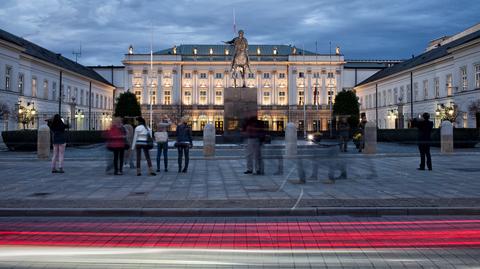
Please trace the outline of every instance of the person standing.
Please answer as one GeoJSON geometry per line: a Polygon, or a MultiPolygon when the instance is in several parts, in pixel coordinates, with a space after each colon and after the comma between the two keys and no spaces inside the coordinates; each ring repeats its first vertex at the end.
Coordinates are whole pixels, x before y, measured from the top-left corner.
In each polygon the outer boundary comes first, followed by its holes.
{"type": "Polygon", "coordinates": [[[52,121],[48,121],[48,125],[51,131],[53,138],[53,154],[51,166],[52,170],[52,173],[64,173],[63,167],[64,161],[64,155],[66,144],[66,135],[64,130],[68,128],[68,124],[63,123],[63,120],[59,114],[55,114],[52,121]],[[58,163],[58,170],[56,169],[57,165],[57,161],[58,163]]]}
{"type": "Polygon", "coordinates": [[[429,113],[423,113],[422,118],[413,120],[413,126],[418,129],[418,141],[417,141],[420,154],[420,165],[418,170],[425,170],[425,160],[426,158],[426,163],[428,170],[432,170],[432,163],[430,151],[431,139],[431,134],[433,127],[433,122],[429,120],[430,116],[429,113]]]}
{"type": "Polygon", "coordinates": [[[125,118],[124,117],[123,123],[124,121],[124,125],[123,125],[126,131],[126,142],[127,142],[129,146],[125,153],[124,164],[125,166],[129,165],[130,169],[134,168],[135,166],[133,162],[133,151],[130,146],[131,145],[133,144],[134,131],[133,127],[130,123],[129,124],[125,118]]]}
{"type": "Polygon", "coordinates": [[[365,146],[365,129],[367,122],[366,116],[365,113],[362,113],[361,116],[361,120],[358,127],[360,136],[359,146],[358,148],[358,152],[362,152],[365,146]]]}
{"type": "Polygon", "coordinates": [[[160,164],[162,151],[163,151],[164,163],[164,168],[165,172],[168,172],[168,129],[171,124],[171,122],[167,115],[164,115],[163,119],[161,120],[163,121],[158,124],[158,130],[154,133],[155,140],[157,144],[157,156],[156,160],[157,168],[157,172],[160,172],[160,164]]]}
{"type": "Polygon", "coordinates": [[[113,152],[113,159],[114,175],[123,175],[123,174],[124,149],[129,146],[126,143],[126,131],[123,126],[120,118],[116,117],[112,120],[112,125],[107,132],[107,148],[113,152]]]}
{"type": "Polygon", "coordinates": [[[186,173],[188,169],[189,161],[189,148],[193,147],[192,134],[191,128],[187,124],[188,119],[187,115],[181,118],[180,124],[176,127],[176,142],[175,144],[177,148],[178,152],[178,172],[186,173]],[[184,154],[185,156],[185,160],[183,170],[182,169],[182,159],[184,154]]]}
{"type": "Polygon", "coordinates": [[[347,120],[347,116],[346,118],[345,116],[340,118],[340,122],[338,123],[338,127],[340,142],[340,148],[341,152],[347,152],[347,146],[349,138],[350,126],[347,120]]]}
{"type": "Polygon", "coordinates": [[[262,175],[264,172],[261,154],[261,139],[264,134],[262,127],[255,115],[247,120],[243,128],[247,141],[246,163],[247,169],[243,174],[253,174],[254,165],[255,163],[255,171],[257,175],[262,175]]]}
{"type": "Polygon", "coordinates": [[[152,135],[151,131],[146,125],[145,119],[141,117],[137,117],[138,126],[135,128],[133,142],[131,148],[136,150],[136,164],[137,176],[141,176],[141,153],[143,150],[147,162],[149,174],[153,176],[157,174],[153,170],[149,152],[150,149],[153,148],[153,142],[152,135]]]}

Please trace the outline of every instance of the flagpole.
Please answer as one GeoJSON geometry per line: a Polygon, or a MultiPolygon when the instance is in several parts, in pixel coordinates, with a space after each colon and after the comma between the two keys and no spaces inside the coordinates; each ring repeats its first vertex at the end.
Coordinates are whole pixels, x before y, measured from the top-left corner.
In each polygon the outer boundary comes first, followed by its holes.
{"type": "Polygon", "coordinates": [[[152,25],[151,33],[150,52],[150,73],[149,71],[150,77],[150,85],[147,86],[150,86],[149,98],[150,106],[150,128],[152,128],[153,120],[153,105],[152,101],[153,83],[153,40],[153,22],[152,25]]]}
{"type": "Polygon", "coordinates": [[[302,48],[303,58],[304,73],[303,78],[304,82],[303,83],[304,88],[303,89],[303,103],[304,121],[304,127],[303,125],[304,133],[304,139],[308,138],[307,137],[307,127],[306,110],[306,92],[305,77],[307,72],[306,71],[305,53],[304,44],[302,44],[303,50],[302,48]]]}

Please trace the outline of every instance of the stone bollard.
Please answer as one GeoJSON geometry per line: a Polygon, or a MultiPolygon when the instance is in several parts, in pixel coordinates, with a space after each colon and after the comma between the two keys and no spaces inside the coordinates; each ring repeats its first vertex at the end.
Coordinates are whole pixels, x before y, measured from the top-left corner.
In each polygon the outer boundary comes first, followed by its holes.
{"type": "Polygon", "coordinates": [[[213,124],[209,123],[204,127],[203,134],[203,152],[205,157],[211,157],[215,156],[215,129],[213,124]]]}
{"type": "Polygon", "coordinates": [[[377,145],[377,127],[375,123],[373,122],[367,122],[365,126],[364,136],[364,140],[365,146],[363,152],[366,154],[374,154],[376,153],[377,145]]]}
{"type": "Polygon", "coordinates": [[[451,122],[449,121],[443,121],[441,124],[441,153],[452,153],[453,151],[453,126],[451,122]]]}
{"type": "Polygon", "coordinates": [[[290,122],[291,123],[287,123],[285,131],[285,153],[287,157],[288,158],[295,157],[297,154],[297,131],[296,127],[294,123],[290,122]]]}
{"type": "Polygon", "coordinates": [[[50,128],[46,125],[41,125],[38,130],[37,143],[37,155],[38,159],[45,160],[49,158],[50,148],[50,128]]]}

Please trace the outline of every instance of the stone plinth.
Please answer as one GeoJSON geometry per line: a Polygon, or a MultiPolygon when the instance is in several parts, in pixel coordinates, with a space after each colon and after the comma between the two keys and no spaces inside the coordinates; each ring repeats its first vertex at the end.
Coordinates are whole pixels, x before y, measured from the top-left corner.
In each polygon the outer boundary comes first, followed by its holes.
{"type": "Polygon", "coordinates": [[[365,146],[363,152],[363,153],[368,154],[374,154],[376,153],[377,143],[377,127],[375,123],[373,122],[367,122],[365,126],[364,136],[365,146]]]}
{"type": "Polygon", "coordinates": [[[291,122],[290,122],[286,124],[285,135],[285,153],[287,157],[295,157],[297,154],[297,130],[295,124],[291,122]]]}
{"type": "Polygon", "coordinates": [[[250,117],[257,117],[257,88],[224,88],[224,137],[227,142],[241,142],[241,129],[245,121],[250,117]]]}
{"type": "Polygon", "coordinates": [[[453,151],[453,126],[451,122],[449,121],[443,121],[441,124],[441,152],[444,153],[452,153],[453,151]]]}
{"type": "Polygon", "coordinates": [[[45,160],[49,158],[50,148],[50,130],[48,126],[46,125],[41,125],[38,130],[37,145],[37,155],[38,159],[40,159],[45,160]]]}
{"type": "Polygon", "coordinates": [[[212,123],[208,123],[204,128],[203,133],[203,153],[205,157],[211,157],[215,156],[215,128],[213,124],[212,123]]]}

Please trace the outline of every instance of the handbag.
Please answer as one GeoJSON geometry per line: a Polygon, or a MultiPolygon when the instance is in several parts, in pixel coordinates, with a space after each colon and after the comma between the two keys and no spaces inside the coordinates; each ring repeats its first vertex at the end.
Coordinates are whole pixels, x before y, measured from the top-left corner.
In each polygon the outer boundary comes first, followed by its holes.
{"type": "Polygon", "coordinates": [[[147,136],[147,148],[149,149],[153,149],[154,145],[154,142],[152,137],[150,133],[150,131],[147,136]]]}

